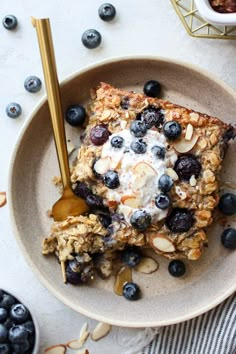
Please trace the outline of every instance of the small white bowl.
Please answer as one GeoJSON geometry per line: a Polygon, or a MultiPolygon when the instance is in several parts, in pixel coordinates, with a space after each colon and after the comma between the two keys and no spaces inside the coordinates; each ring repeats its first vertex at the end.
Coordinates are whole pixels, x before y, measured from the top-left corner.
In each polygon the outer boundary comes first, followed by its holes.
{"type": "Polygon", "coordinates": [[[39,352],[39,326],[36,318],[30,307],[28,305],[26,301],[19,296],[15,292],[8,288],[4,287],[0,287],[2,290],[12,296],[21,303],[26,306],[29,311],[33,321],[35,330],[35,341],[34,348],[32,354],[38,354],[39,352]]]}
{"type": "Polygon", "coordinates": [[[210,4],[209,0],[195,0],[195,3],[198,10],[201,16],[208,22],[212,24],[224,26],[236,26],[236,12],[234,13],[220,13],[214,10],[213,9],[210,4]]]}

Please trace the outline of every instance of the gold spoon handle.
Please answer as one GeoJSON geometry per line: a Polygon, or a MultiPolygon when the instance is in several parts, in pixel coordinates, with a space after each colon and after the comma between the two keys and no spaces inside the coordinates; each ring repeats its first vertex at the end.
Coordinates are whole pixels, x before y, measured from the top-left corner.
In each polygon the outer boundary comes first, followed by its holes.
{"type": "Polygon", "coordinates": [[[58,79],[57,74],[55,57],[52,36],[51,31],[50,22],[48,18],[44,19],[36,19],[32,18],[32,25],[36,28],[42,63],[47,93],[49,107],[50,111],[57,154],[61,175],[64,188],[71,186],[70,178],[70,174],[66,141],[63,113],[60,92],[58,79]]]}

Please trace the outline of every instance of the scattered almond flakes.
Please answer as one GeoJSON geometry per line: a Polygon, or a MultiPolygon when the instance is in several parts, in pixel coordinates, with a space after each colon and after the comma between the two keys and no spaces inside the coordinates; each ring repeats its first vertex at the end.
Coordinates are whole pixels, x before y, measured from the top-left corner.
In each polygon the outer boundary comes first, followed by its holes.
{"type": "Polygon", "coordinates": [[[149,257],[143,257],[139,263],[134,268],[135,271],[140,272],[146,274],[150,274],[156,271],[159,267],[159,265],[153,258],[149,257]]]}
{"type": "Polygon", "coordinates": [[[3,207],[7,202],[6,196],[6,192],[0,192],[0,207],[3,207]]]}
{"type": "Polygon", "coordinates": [[[96,326],[94,330],[93,331],[91,336],[92,340],[97,341],[104,337],[109,333],[111,329],[111,325],[110,324],[102,323],[104,322],[99,322],[96,326]]]}
{"type": "Polygon", "coordinates": [[[66,352],[66,346],[63,344],[59,344],[57,345],[51,346],[45,349],[44,352],[44,353],[51,354],[65,354],[66,352]]]}
{"type": "Polygon", "coordinates": [[[79,340],[71,340],[73,341],[69,341],[66,345],[68,348],[73,349],[78,349],[83,348],[81,347],[85,344],[83,343],[79,340]]]}

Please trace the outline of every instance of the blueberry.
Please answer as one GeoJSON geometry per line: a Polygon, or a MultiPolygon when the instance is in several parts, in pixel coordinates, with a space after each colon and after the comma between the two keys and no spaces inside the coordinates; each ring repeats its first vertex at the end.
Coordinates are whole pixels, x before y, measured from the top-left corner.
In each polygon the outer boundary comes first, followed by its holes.
{"type": "Polygon", "coordinates": [[[66,267],[66,276],[67,282],[76,285],[87,282],[92,278],[93,274],[93,265],[91,262],[83,263],[78,262],[76,258],[73,260],[68,262],[67,266],[66,267]]]}
{"type": "Polygon", "coordinates": [[[7,15],[3,18],[2,23],[6,30],[12,30],[16,28],[18,24],[17,18],[13,15],[7,15]]]}
{"type": "Polygon", "coordinates": [[[3,323],[6,319],[8,315],[8,313],[6,309],[4,308],[0,308],[0,323],[3,323]]]}
{"type": "Polygon", "coordinates": [[[136,300],[140,298],[140,289],[136,283],[130,282],[128,282],[124,284],[123,289],[123,296],[128,300],[132,300],[130,301],[136,300]]]}
{"type": "Polygon", "coordinates": [[[173,181],[169,175],[165,174],[163,174],[160,178],[159,177],[158,186],[163,193],[165,193],[169,192],[173,185],[173,181]]]}
{"type": "Polygon", "coordinates": [[[106,125],[102,124],[101,125],[97,125],[92,128],[90,132],[90,139],[92,143],[96,146],[100,146],[102,145],[108,140],[110,133],[106,125]]]}
{"type": "Polygon", "coordinates": [[[40,91],[42,84],[41,79],[36,76],[31,76],[27,77],[24,83],[24,87],[26,90],[27,91],[31,93],[36,93],[40,91]]]}
{"type": "Polygon", "coordinates": [[[29,315],[29,312],[27,308],[22,304],[18,303],[18,304],[13,305],[10,310],[10,317],[17,323],[22,323],[26,321],[29,315]]]}
{"type": "Polygon", "coordinates": [[[143,122],[139,120],[136,120],[132,122],[130,128],[131,133],[136,137],[141,137],[145,136],[145,135],[147,131],[146,124],[143,122]]]}
{"type": "Polygon", "coordinates": [[[1,288],[0,291],[0,303],[2,299],[3,298],[4,292],[1,288]]]}
{"type": "Polygon", "coordinates": [[[99,218],[102,225],[106,228],[110,227],[108,226],[111,225],[112,221],[111,216],[109,214],[105,214],[105,213],[103,214],[99,214],[99,218]]]}
{"type": "Polygon", "coordinates": [[[14,352],[14,353],[18,354],[22,354],[26,353],[29,348],[30,348],[30,344],[28,340],[26,340],[21,343],[14,344],[12,345],[14,352]]]}
{"type": "Polygon", "coordinates": [[[129,98],[128,96],[124,96],[121,100],[121,101],[120,105],[122,109],[127,110],[129,107],[129,98]]]}
{"type": "Polygon", "coordinates": [[[84,123],[86,119],[86,112],[83,106],[78,104],[74,105],[72,105],[68,107],[65,114],[65,118],[68,123],[72,126],[82,126],[84,123]]]}
{"type": "Polygon", "coordinates": [[[158,97],[160,94],[161,90],[161,86],[159,82],[155,80],[151,80],[147,82],[146,82],[143,90],[145,95],[151,97],[158,97]]]}
{"type": "Polygon", "coordinates": [[[11,348],[11,346],[7,343],[1,343],[0,346],[0,354],[10,354],[12,353],[11,348]]]}
{"type": "Polygon", "coordinates": [[[87,186],[88,185],[82,182],[77,182],[73,189],[74,193],[78,196],[84,199],[86,199],[87,196],[92,193],[91,189],[87,186]]]}
{"type": "Polygon", "coordinates": [[[92,194],[89,194],[86,198],[86,202],[91,209],[97,210],[104,209],[104,206],[102,198],[100,196],[92,194]]]}
{"type": "Polygon", "coordinates": [[[160,128],[163,125],[164,121],[164,116],[160,108],[156,107],[157,106],[150,105],[141,112],[138,113],[136,117],[137,120],[145,123],[147,129],[149,129],[155,126],[156,128],[160,128]]]}
{"type": "Polygon", "coordinates": [[[166,152],[165,148],[160,146],[153,146],[151,150],[154,156],[160,159],[164,160],[166,152]]]}
{"type": "Polygon", "coordinates": [[[112,147],[119,148],[121,148],[122,147],[124,143],[124,139],[120,136],[114,136],[113,138],[112,136],[111,143],[112,147]]]}
{"type": "Polygon", "coordinates": [[[114,6],[112,4],[108,3],[103,3],[99,8],[98,13],[100,18],[104,21],[109,21],[113,20],[116,14],[116,10],[114,6]]]}
{"type": "Polygon", "coordinates": [[[8,330],[15,325],[14,321],[9,317],[8,317],[3,324],[5,325],[8,330]]]}
{"type": "Polygon", "coordinates": [[[169,196],[165,194],[159,194],[155,199],[155,204],[157,207],[158,208],[164,210],[170,207],[171,201],[169,196]]]}
{"type": "Polygon", "coordinates": [[[182,130],[181,126],[178,122],[174,121],[169,121],[165,123],[163,129],[164,135],[170,140],[175,140],[179,138],[181,134],[182,130]]]}
{"type": "Polygon", "coordinates": [[[194,218],[192,214],[189,210],[185,209],[177,208],[172,210],[171,214],[167,217],[166,223],[169,229],[174,233],[179,233],[186,232],[193,226],[194,222],[194,218]]]}
{"type": "Polygon", "coordinates": [[[119,177],[117,172],[112,170],[108,170],[103,177],[103,181],[106,187],[108,187],[110,189],[116,189],[120,184],[119,177]]]}
{"type": "Polygon", "coordinates": [[[130,267],[132,268],[136,266],[141,260],[141,255],[139,249],[134,247],[129,247],[123,251],[122,257],[122,261],[130,267]]]}
{"type": "Polygon", "coordinates": [[[8,117],[13,118],[17,118],[21,115],[22,111],[22,109],[20,105],[18,103],[12,102],[13,103],[9,103],[6,108],[6,113],[8,117]]]}
{"type": "Polygon", "coordinates": [[[227,228],[229,229],[224,230],[221,236],[221,241],[224,247],[232,250],[236,249],[236,229],[231,228],[227,228]]]}
{"type": "Polygon", "coordinates": [[[68,283],[75,285],[81,284],[81,277],[80,273],[76,271],[76,272],[72,269],[70,264],[68,264],[66,268],[66,279],[68,283]]]}
{"type": "Polygon", "coordinates": [[[218,207],[221,212],[226,215],[232,215],[236,213],[236,195],[231,193],[226,193],[221,196],[218,207]]]}
{"type": "Polygon", "coordinates": [[[97,48],[100,44],[102,39],[101,35],[97,30],[93,29],[88,29],[82,34],[82,38],[81,39],[83,44],[86,48],[91,49],[97,48]]]}
{"type": "Polygon", "coordinates": [[[180,277],[184,275],[186,271],[186,269],[185,264],[180,260],[174,260],[170,262],[168,268],[170,274],[175,277],[180,277]]]}
{"type": "Polygon", "coordinates": [[[8,337],[8,331],[6,327],[7,326],[5,326],[2,324],[0,324],[0,343],[2,343],[6,342],[6,341],[8,337]]]}
{"type": "Polygon", "coordinates": [[[29,335],[33,335],[35,332],[35,327],[33,321],[29,320],[21,325],[25,328],[26,328],[26,329],[29,334],[29,335]]]}
{"type": "Polygon", "coordinates": [[[139,230],[142,231],[146,230],[150,225],[151,223],[151,215],[144,210],[135,210],[131,216],[130,221],[131,224],[134,228],[139,230]]]}
{"type": "Polygon", "coordinates": [[[191,177],[193,175],[197,178],[199,177],[201,170],[201,165],[197,158],[193,155],[191,154],[187,154],[189,155],[184,155],[179,157],[175,163],[174,168],[175,171],[181,180],[188,181],[191,177]]]}
{"type": "Polygon", "coordinates": [[[137,154],[142,154],[146,153],[146,148],[147,144],[143,141],[141,140],[143,139],[138,139],[140,140],[133,141],[130,146],[133,151],[137,154]]]}
{"type": "Polygon", "coordinates": [[[8,294],[4,294],[1,302],[0,303],[0,307],[4,308],[8,310],[13,304],[14,306],[15,301],[14,297],[12,295],[8,294]]]}
{"type": "Polygon", "coordinates": [[[9,336],[8,336],[11,343],[16,344],[25,342],[28,336],[28,332],[26,328],[24,326],[20,325],[14,325],[16,326],[11,327],[9,331],[9,336]]]}

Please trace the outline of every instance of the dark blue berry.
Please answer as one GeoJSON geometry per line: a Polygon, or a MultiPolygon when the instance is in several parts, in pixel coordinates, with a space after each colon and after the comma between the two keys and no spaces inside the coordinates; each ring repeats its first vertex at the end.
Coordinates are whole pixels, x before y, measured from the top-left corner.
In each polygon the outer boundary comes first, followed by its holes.
{"type": "Polygon", "coordinates": [[[151,150],[154,156],[160,159],[164,160],[166,152],[165,148],[160,146],[153,146],[151,150]]]}
{"type": "Polygon", "coordinates": [[[86,202],[91,209],[96,210],[104,209],[104,206],[102,198],[100,196],[92,194],[89,194],[86,198],[86,202]]]}
{"type": "Polygon", "coordinates": [[[147,145],[144,141],[141,140],[143,139],[138,139],[140,140],[133,141],[130,146],[133,151],[137,154],[142,154],[146,153],[147,145]]]}
{"type": "Polygon", "coordinates": [[[124,96],[121,100],[121,101],[120,105],[122,109],[127,110],[129,107],[129,98],[128,96],[124,96]]]}
{"type": "Polygon", "coordinates": [[[180,277],[184,275],[186,271],[186,269],[185,264],[180,260],[174,260],[170,262],[168,268],[170,274],[175,277],[180,277]]]}
{"type": "Polygon", "coordinates": [[[3,324],[5,325],[8,330],[15,325],[14,321],[9,317],[8,317],[3,324]]]}
{"type": "Polygon", "coordinates": [[[221,196],[218,207],[220,211],[224,214],[229,216],[235,214],[236,212],[236,195],[231,193],[226,193],[221,196]]]}
{"type": "Polygon", "coordinates": [[[14,353],[18,354],[22,354],[26,353],[29,348],[30,348],[30,344],[28,340],[26,340],[20,343],[14,344],[12,345],[14,352],[14,353]]]}
{"type": "Polygon", "coordinates": [[[27,77],[24,83],[25,90],[31,93],[35,93],[39,92],[42,86],[42,83],[40,79],[36,76],[31,76],[27,77]]]}
{"type": "Polygon", "coordinates": [[[90,262],[85,263],[81,263],[76,259],[73,260],[68,262],[67,266],[66,267],[66,278],[68,283],[76,285],[78,284],[85,283],[89,281],[93,275],[93,264],[90,262]]]}
{"type": "Polygon", "coordinates": [[[145,123],[139,120],[136,120],[132,122],[130,128],[131,133],[136,137],[141,137],[145,136],[146,132],[147,132],[147,128],[145,123]]]}
{"type": "Polygon", "coordinates": [[[128,282],[124,284],[123,289],[123,296],[128,300],[132,300],[130,301],[136,300],[140,298],[140,289],[136,283],[130,282],[128,282]]]}
{"type": "Polygon", "coordinates": [[[111,225],[112,221],[112,219],[110,215],[111,214],[103,213],[99,213],[99,218],[102,225],[106,228],[110,227],[108,226],[111,225]]]}
{"type": "Polygon", "coordinates": [[[108,140],[110,133],[106,125],[102,124],[101,125],[97,125],[92,128],[90,132],[90,139],[92,143],[96,146],[100,146],[102,145],[108,140]]]}
{"type": "Polygon", "coordinates": [[[9,332],[9,336],[8,336],[11,343],[17,344],[25,342],[28,336],[28,332],[25,327],[24,327],[21,325],[16,325],[11,328],[10,328],[9,332]]]}
{"type": "Polygon", "coordinates": [[[86,112],[83,106],[76,104],[77,105],[72,105],[68,107],[65,114],[65,118],[68,123],[72,126],[82,126],[84,123],[86,119],[86,112]]]}
{"type": "Polygon", "coordinates": [[[165,193],[169,192],[173,185],[173,181],[169,175],[165,174],[163,174],[160,178],[158,182],[158,186],[163,193],[165,193]]]}
{"type": "Polygon", "coordinates": [[[0,323],[3,323],[6,319],[8,315],[8,313],[6,309],[4,308],[0,308],[0,323]]]}
{"type": "Polygon", "coordinates": [[[83,44],[86,48],[91,49],[97,48],[100,44],[102,39],[101,35],[97,30],[93,29],[88,29],[82,34],[82,38],[81,39],[83,44]]]}
{"type": "Polygon", "coordinates": [[[139,230],[142,231],[146,230],[150,225],[151,223],[151,215],[144,210],[135,210],[131,216],[130,221],[131,224],[134,228],[139,230]]]}
{"type": "Polygon", "coordinates": [[[20,105],[18,103],[12,102],[13,103],[9,103],[6,108],[6,113],[8,117],[13,118],[17,118],[21,115],[22,111],[22,109],[20,105]]]}
{"type": "Polygon", "coordinates": [[[179,138],[181,134],[182,130],[181,126],[178,122],[174,121],[169,121],[165,123],[163,129],[164,135],[170,140],[175,140],[179,138]]]}
{"type": "Polygon", "coordinates": [[[155,199],[155,204],[157,207],[158,208],[164,210],[170,207],[171,201],[169,196],[165,194],[159,194],[155,199]]]}
{"type": "Polygon", "coordinates": [[[11,346],[7,343],[1,343],[0,346],[0,353],[3,354],[10,354],[12,353],[11,348],[11,346]]]}
{"type": "Polygon", "coordinates": [[[139,249],[134,247],[129,247],[123,251],[122,257],[122,261],[127,265],[132,268],[136,266],[141,260],[141,255],[139,249]]]}
{"type": "Polygon", "coordinates": [[[25,322],[29,316],[29,312],[27,308],[22,304],[18,303],[18,304],[13,305],[10,310],[10,316],[15,322],[20,324],[21,323],[25,322]]]}
{"type": "Polygon", "coordinates": [[[0,302],[2,300],[4,293],[4,292],[1,288],[0,290],[0,302]]]}
{"type": "Polygon", "coordinates": [[[224,230],[221,236],[221,241],[224,247],[232,250],[236,249],[236,229],[231,228],[227,228],[229,229],[224,230]]]}
{"type": "Polygon", "coordinates": [[[7,326],[5,326],[2,324],[0,324],[0,343],[3,343],[7,341],[8,335],[8,331],[6,327],[7,326]]]}
{"type": "Polygon", "coordinates": [[[16,28],[18,24],[17,18],[13,15],[7,15],[3,18],[2,23],[5,29],[10,30],[12,30],[16,28]]]}
{"type": "Polygon", "coordinates": [[[91,189],[87,186],[88,185],[82,182],[77,182],[73,189],[74,193],[78,196],[84,199],[86,199],[87,196],[92,193],[91,189]]]}
{"type": "Polygon", "coordinates": [[[104,21],[109,21],[113,20],[116,14],[116,10],[114,6],[112,4],[108,3],[103,3],[99,8],[98,13],[100,18],[104,21]]]}
{"type": "Polygon", "coordinates": [[[124,143],[124,139],[120,136],[114,136],[113,138],[112,136],[111,143],[112,147],[119,148],[121,148],[122,147],[124,143]]]}
{"type": "Polygon", "coordinates": [[[189,229],[193,226],[194,222],[194,218],[192,214],[189,210],[185,209],[177,208],[172,210],[171,214],[167,217],[166,222],[167,225],[170,230],[174,233],[180,233],[189,231],[189,229]]]}
{"type": "Polygon", "coordinates": [[[118,173],[116,171],[108,170],[103,177],[103,181],[106,187],[108,187],[110,189],[114,189],[118,187],[119,187],[120,183],[118,173]]]}
{"type": "Polygon", "coordinates": [[[136,117],[136,119],[141,121],[145,123],[147,129],[149,129],[155,126],[156,128],[160,128],[163,125],[164,121],[164,116],[160,108],[156,107],[157,106],[150,105],[141,112],[138,113],[136,117]]]}
{"type": "Polygon", "coordinates": [[[193,174],[197,179],[199,177],[201,170],[201,165],[197,158],[193,155],[191,154],[187,154],[189,155],[180,156],[175,163],[174,168],[175,171],[181,180],[189,181],[189,180],[193,174]]]}
{"type": "Polygon", "coordinates": [[[151,80],[147,82],[146,82],[143,90],[145,95],[151,97],[158,97],[160,94],[161,90],[161,86],[159,82],[155,80],[151,80]]]}
{"type": "Polygon", "coordinates": [[[35,332],[35,327],[33,321],[30,320],[26,322],[21,325],[25,328],[26,328],[26,329],[29,334],[29,335],[33,335],[35,332]]]}
{"type": "Polygon", "coordinates": [[[15,302],[15,300],[13,296],[9,294],[4,294],[0,303],[0,307],[1,307],[8,310],[15,302]]]}

